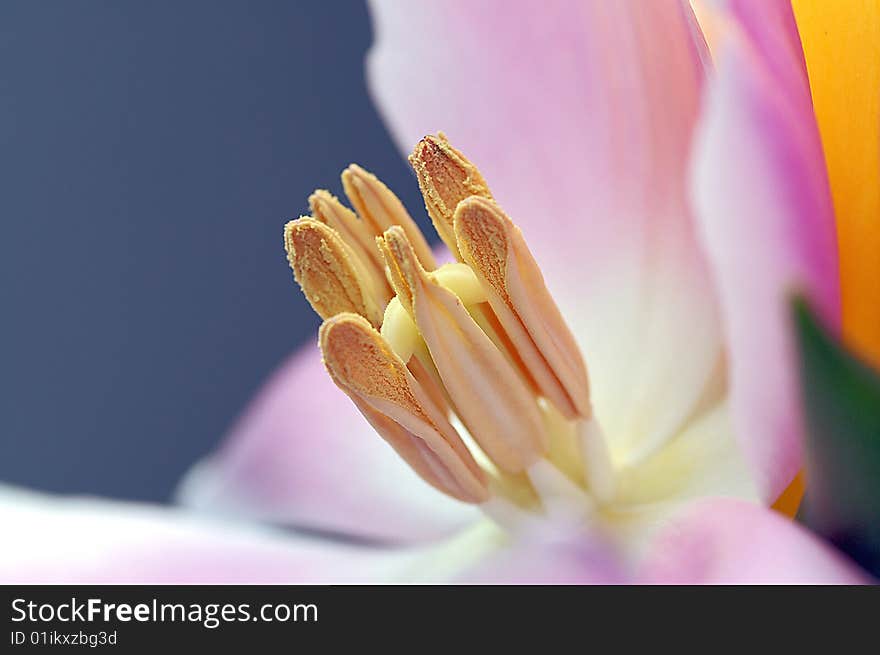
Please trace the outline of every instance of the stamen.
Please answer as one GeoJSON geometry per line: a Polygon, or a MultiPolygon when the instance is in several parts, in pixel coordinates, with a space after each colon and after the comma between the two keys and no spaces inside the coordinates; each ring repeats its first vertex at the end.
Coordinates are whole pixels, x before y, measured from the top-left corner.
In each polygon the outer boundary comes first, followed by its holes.
{"type": "Polygon", "coordinates": [[[437,267],[426,240],[398,198],[376,177],[353,163],[342,173],[342,182],[356,214],[327,191],[316,190],[308,200],[313,214],[285,225],[285,243],[293,273],[313,307],[325,320],[318,335],[325,364],[333,382],[349,396],[367,420],[421,477],[445,494],[475,504],[502,521],[538,515],[580,523],[616,496],[616,478],[608,448],[591,408],[587,370],[574,337],[569,330],[520,231],[494,201],[479,170],[441,134],[425,137],[410,156],[432,223],[460,262],[437,267]]]}
{"type": "Polygon", "coordinates": [[[476,463],[452,425],[398,357],[391,350],[378,333],[359,315],[344,313],[325,321],[319,332],[319,340],[326,367],[335,384],[347,394],[374,428],[425,481],[446,494],[465,502],[480,503],[490,498],[486,476],[476,463]]]}
{"type": "Polygon", "coordinates": [[[460,152],[451,146],[441,132],[438,136],[427,136],[419,142],[410,156],[409,160],[416,173],[428,213],[438,233],[452,252],[457,256],[459,252],[453,227],[453,216],[458,203],[468,197],[474,195],[492,199],[491,193],[479,170],[460,152]]]}
{"type": "Polygon", "coordinates": [[[383,252],[390,270],[396,270],[391,280],[404,306],[410,311],[425,342],[456,411],[472,436],[495,464],[504,471],[519,473],[535,461],[546,451],[548,440],[534,396],[513,367],[474,321],[456,295],[433,281],[420,265],[402,229],[396,227],[385,232],[383,252]]]}
{"type": "MultiPolygon", "coordinates": [[[[435,367],[426,352],[424,358],[417,355],[410,358],[407,364],[407,368],[438,408],[442,411],[445,416],[449,416],[451,409],[440,379],[435,367]]],[[[421,349],[425,349],[424,344],[421,349]]]]}
{"type": "Polygon", "coordinates": [[[406,254],[394,250],[401,247],[403,243],[409,243],[405,240],[388,239],[387,235],[376,238],[377,246],[384,260],[387,279],[401,304],[409,314],[413,315],[413,301],[412,290],[404,272],[400,267],[399,263],[406,254]]]}
{"type": "Polygon", "coordinates": [[[601,503],[609,502],[614,496],[617,488],[617,483],[606,439],[605,439],[598,421],[594,417],[578,422],[577,428],[581,443],[581,448],[587,485],[594,497],[601,503]]]}
{"type": "Polygon", "coordinates": [[[357,212],[371,231],[374,237],[380,236],[387,229],[395,225],[401,226],[412,244],[423,266],[428,270],[434,269],[436,265],[431,249],[421,231],[396,195],[374,175],[353,163],[342,174],[342,181],[345,192],[357,212]]]}
{"type": "Polygon", "coordinates": [[[491,306],[540,391],[569,419],[591,416],[587,371],[576,342],[546,286],[541,272],[520,231],[494,202],[480,197],[472,197],[462,201],[454,213],[454,230],[462,257],[476,273],[485,291],[491,306]]]}
{"type": "Polygon", "coordinates": [[[366,225],[357,216],[352,210],[345,206],[334,196],[325,190],[316,190],[308,199],[309,204],[313,217],[336,231],[358,256],[371,269],[377,288],[387,287],[382,259],[375,245],[374,237],[366,225]]]}
{"type": "Polygon", "coordinates": [[[375,326],[380,326],[388,295],[386,289],[377,290],[366,267],[353,251],[333,229],[314,219],[304,217],[287,223],[284,230],[285,244],[290,264],[296,279],[314,310],[323,318],[327,319],[341,312],[352,312],[365,317],[375,326]]]}

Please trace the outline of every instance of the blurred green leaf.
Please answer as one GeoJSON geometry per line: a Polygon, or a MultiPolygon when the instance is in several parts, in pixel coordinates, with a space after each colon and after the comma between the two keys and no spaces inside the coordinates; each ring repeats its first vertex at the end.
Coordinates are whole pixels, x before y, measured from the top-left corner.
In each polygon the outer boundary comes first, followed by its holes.
{"type": "Polygon", "coordinates": [[[807,491],[799,518],[812,529],[826,538],[874,574],[880,577],[880,375],[840,345],[818,321],[806,302],[796,299],[794,308],[801,372],[801,383],[806,421],[806,467],[807,491]]]}

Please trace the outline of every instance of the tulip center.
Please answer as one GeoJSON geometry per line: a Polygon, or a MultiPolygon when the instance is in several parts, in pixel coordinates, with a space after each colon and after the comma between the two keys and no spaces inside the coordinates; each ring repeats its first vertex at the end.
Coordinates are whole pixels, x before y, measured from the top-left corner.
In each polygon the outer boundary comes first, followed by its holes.
{"type": "Polygon", "coordinates": [[[428,484],[459,500],[480,505],[502,525],[524,515],[584,517],[614,500],[615,476],[604,435],[591,408],[587,370],[582,356],[519,229],[495,202],[478,169],[441,136],[422,139],[411,157],[428,212],[437,231],[458,261],[438,267],[422,233],[394,194],[375,177],[355,165],[343,172],[343,185],[355,211],[350,210],[329,193],[318,190],[310,199],[311,214],[285,226],[285,243],[295,276],[314,309],[325,319],[319,339],[326,368],[334,382],[348,395],[371,425],[428,484]]]}

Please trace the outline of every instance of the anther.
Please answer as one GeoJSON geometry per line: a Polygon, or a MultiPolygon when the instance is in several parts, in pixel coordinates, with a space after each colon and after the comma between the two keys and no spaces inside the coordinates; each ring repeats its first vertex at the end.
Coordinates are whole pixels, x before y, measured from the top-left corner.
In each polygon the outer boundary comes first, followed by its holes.
{"type": "Polygon", "coordinates": [[[375,237],[380,236],[387,229],[395,225],[402,227],[413,246],[423,266],[428,270],[434,269],[436,265],[432,252],[423,234],[396,195],[374,175],[353,163],[342,174],[342,181],[345,192],[356,211],[375,237]]]}
{"type": "Polygon", "coordinates": [[[358,218],[354,212],[343,204],[334,196],[327,191],[318,189],[308,199],[310,209],[314,218],[335,230],[358,256],[360,260],[370,268],[377,288],[387,288],[387,283],[384,276],[383,261],[375,245],[374,238],[366,224],[358,218]]]}
{"type": "Polygon", "coordinates": [[[540,393],[553,403],[568,419],[589,418],[591,414],[587,371],[578,346],[545,284],[542,274],[520,231],[494,202],[481,197],[473,197],[463,200],[457,207],[454,217],[454,230],[463,260],[474,270],[485,291],[491,306],[529,374],[538,386],[540,393]]]}
{"type": "Polygon", "coordinates": [[[310,304],[322,318],[327,319],[341,312],[352,312],[363,316],[375,326],[380,327],[388,295],[386,289],[377,289],[366,266],[336,232],[325,224],[311,218],[301,218],[287,223],[284,230],[284,238],[289,262],[296,278],[310,304]]]}
{"type": "Polygon", "coordinates": [[[455,209],[460,201],[474,195],[488,198],[492,197],[488,187],[478,169],[460,152],[450,145],[442,133],[437,136],[427,136],[420,141],[408,159],[416,173],[427,211],[438,233],[452,252],[458,256],[458,249],[453,227],[453,220],[455,209]]]}
{"type": "Polygon", "coordinates": [[[326,367],[335,384],[347,394],[374,428],[425,481],[446,494],[465,502],[480,503],[489,499],[487,478],[443,412],[373,327],[357,314],[343,313],[324,322],[319,333],[319,341],[326,367]]]}

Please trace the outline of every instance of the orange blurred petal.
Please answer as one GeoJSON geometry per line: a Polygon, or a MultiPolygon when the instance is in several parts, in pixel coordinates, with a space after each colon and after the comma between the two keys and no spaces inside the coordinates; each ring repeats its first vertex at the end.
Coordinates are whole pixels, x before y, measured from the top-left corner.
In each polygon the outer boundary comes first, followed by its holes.
{"type": "Polygon", "coordinates": [[[798,510],[805,491],[805,481],[803,472],[801,470],[772,506],[773,509],[789,517],[794,517],[798,510]]]}
{"type": "Polygon", "coordinates": [[[847,341],[875,364],[880,366],[880,0],[794,0],[793,5],[804,49],[817,118],[825,151],[837,219],[840,255],[844,335],[847,341]]]}

